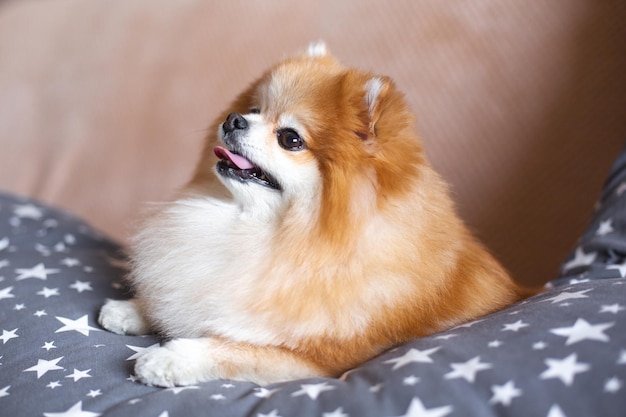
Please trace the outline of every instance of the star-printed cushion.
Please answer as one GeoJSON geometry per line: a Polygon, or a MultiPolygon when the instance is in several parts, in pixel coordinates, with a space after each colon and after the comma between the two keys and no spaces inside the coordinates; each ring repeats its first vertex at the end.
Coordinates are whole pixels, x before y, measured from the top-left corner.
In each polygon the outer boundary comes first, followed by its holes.
{"type": "Polygon", "coordinates": [[[546,292],[494,314],[429,337],[417,339],[389,351],[336,379],[308,379],[260,387],[250,383],[220,380],[187,387],[168,389],[144,386],[133,377],[134,359],[161,343],[157,337],[120,336],[103,330],[95,320],[105,298],[124,299],[130,295],[122,283],[124,258],[119,246],[102,236],[79,219],[31,200],[0,193],[0,416],[92,417],[115,416],[191,417],[196,416],[307,417],[466,416],[623,416],[626,409],[626,180],[626,153],[618,159],[589,230],[564,264],[561,275],[546,292]]]}

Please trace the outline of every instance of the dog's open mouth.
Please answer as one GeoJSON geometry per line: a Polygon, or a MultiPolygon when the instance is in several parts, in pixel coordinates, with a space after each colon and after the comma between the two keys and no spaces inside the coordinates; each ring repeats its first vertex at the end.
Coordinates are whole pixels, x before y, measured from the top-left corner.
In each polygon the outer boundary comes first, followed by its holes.
{"type": "Polygon", "coordinates": [[[280,186],[274,178],[246,158],[221,146],[214,147],[214,153],[220,160],[217,165],[218,172],[222,175],[231,177],[243,182],[253,182],[273,189],[280,190],[280,186]]]}

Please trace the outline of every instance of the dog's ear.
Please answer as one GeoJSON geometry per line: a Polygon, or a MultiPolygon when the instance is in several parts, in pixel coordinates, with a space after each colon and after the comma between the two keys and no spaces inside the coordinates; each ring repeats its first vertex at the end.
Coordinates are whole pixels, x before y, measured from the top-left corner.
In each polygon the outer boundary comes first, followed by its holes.
{"type": "Polygon", "coordinates": [[[364,84],[365,96],[365,103],[367,108],[368,118],[368,135],[376,136],[376,127],[379,120],[386,107],[390,92],[393,88],[393,83],[390,78],[383,76],[375,76],[368,79],[364,84]]]}
{"type": "Polygon", "coordinates": [[[310,57],[314,57],[312,58],[326,56],[329,54],[328,49],[324,41],[317,41],[319,42],[314,42],[310,43],[306,51],[306,54],[310,57]]]}

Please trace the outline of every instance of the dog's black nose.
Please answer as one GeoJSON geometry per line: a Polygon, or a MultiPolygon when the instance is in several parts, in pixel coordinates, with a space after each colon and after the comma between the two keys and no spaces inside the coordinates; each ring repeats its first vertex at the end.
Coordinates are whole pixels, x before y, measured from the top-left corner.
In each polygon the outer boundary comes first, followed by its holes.
{"type": "Polygon", "coordinates": [[[229,133],[238,130],[243,130],[248,128],[248,123],[244,117],[240,114],[235,112],[229,114],[226,119],[223,125],[223,129],[225,133],[229,133]]]}

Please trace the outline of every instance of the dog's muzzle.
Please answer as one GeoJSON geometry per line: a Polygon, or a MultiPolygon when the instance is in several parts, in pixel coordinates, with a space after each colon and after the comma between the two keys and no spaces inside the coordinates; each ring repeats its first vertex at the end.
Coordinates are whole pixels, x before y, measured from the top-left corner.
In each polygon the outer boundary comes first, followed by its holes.
{"type": "Polygon", "coordinates": [[[265,186],[279,191],[281,188],[277,181],[270,175],[264,171],[239,151],[240,147],[238,142],[242,140],[243,133],[247,131],[249,127],[248,121],[239,113],[230,113],[222,125],[223,132],[222,139],[229,149],[217,145],[214,149],[214,153],[219,159],[217,166],[217,172],[222,175],[235,179],[241,182],[250,182],[265,186]]]}

